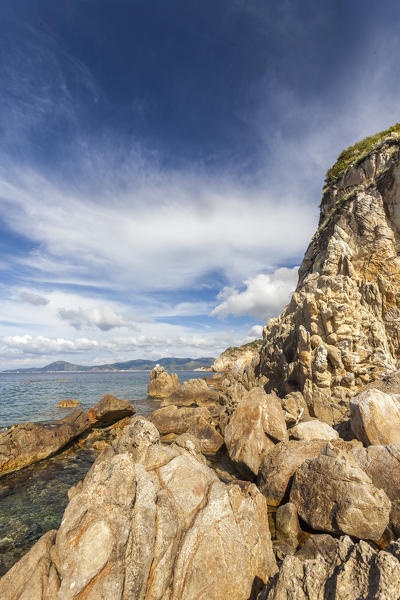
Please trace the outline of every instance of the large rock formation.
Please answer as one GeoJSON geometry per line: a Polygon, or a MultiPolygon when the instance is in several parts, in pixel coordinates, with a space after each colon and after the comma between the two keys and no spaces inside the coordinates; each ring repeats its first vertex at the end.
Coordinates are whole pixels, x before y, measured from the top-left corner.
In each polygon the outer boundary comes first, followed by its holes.
{"type": "Polygon", "coordinates": [[[167,370],[163,367],[157,364],[152,370],[150,374],[150,381],[148,385],[148,395],[155,398],[166,398],[179,389],[179,380],[176,372],[169,375],[167,370]]]}
{"type": "Polygon", "coordinates": [[[73,493],[56,536],[50,531],[0,581],[0,597],[5,600],[106,600],[151,600],[247,600],[255,595],[277,570],[271,544],[265,499],[252,483],[240,482],[227,485],[219,481],[214,472],[180,446],[169,447],[160,444],[157,428],[144,419],[136,418],[114,445],[102,454],[94,464],[83,482],[73,493]]]}
{"type": "Polygon", "coordinates": [[[398,132],[388,135],[364,157],[351,165],[326,187],[323,194],[319,227],[306,253],[300,268],[297,288],[288,306],[278,318],[270,320],[264,330],[264,340],[256,373],[265,384],[267,392],[276,391],[282,396],[293,390],[302,392],[312,415],[330,424],[339,422],[348,409],[348,398],[367,383],[396,368],[400,346],[399,326],[400,314],[400,140],[398,132]]]}

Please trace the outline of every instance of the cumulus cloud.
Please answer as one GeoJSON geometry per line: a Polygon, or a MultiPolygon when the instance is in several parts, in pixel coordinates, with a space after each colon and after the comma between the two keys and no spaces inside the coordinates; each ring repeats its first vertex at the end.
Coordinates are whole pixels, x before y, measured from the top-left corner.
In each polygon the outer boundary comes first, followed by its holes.
{"type": "Polygon", "coordinates": [[[21,300],[36,306],[46,305],[49,304],[49,300],[43,296],[41,295],[29,292],[22,292],[20,296],[21,300]]]}
{"type": "Polygon", "coordinates": [[[78,330],[89,327],[97,328],[103,331],[108,331],[114,328],[123,327],[133,327],[133,324],[128,321],[117,314],[110,307],[102,306],[97,308],[85,309],[67,309],[63,308],[59,309],[58,314],[61,319],[68,322],[73,327],[78,330]]]}
{"type": "Polygon", "coordinates": [[[248,337],[252,339],[262,339],[263,327],[262,325],[255,325],[248,331],[247,336],[248,337]]]}
{"type": "Polygon", "coordinates": [[[80,338],[74,341],[61,338],[52,339],[44,336],[33,337],[28,334],[21,336],[5,336],[2,340],[6,347],[11,349],[18,350],[22,353],[28,354],[67,353],[85,352],[91,350],[106,346],[96,340],[92,340],[85,338],[80,338]]]}
{"type": "Polygon", "coordinates": [[[277,315],[288,301],[296,286],[298,274],[298,266],[291,269],[284,267],[277,269],[272,275],[264,274],[260,274],[255,277],[245,280],[245,289],[241,291],[234,288],[226,288],[219,294],[219,298],[224,299],[221,303],[217,305],[211,314],[220,318],[225,317],[230,314],[235,316],[248,315],[264,321],[269,318],[277,315]]]}

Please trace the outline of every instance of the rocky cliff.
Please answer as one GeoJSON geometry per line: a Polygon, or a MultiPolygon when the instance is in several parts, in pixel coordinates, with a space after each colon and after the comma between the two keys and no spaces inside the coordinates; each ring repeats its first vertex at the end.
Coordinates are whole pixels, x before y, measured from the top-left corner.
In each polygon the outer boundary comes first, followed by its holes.
{"type": "Polygon", "coordinates": [[[400,134],[397,126],[390,130],[367,140],[343,153],[338,162],[328,173],[327,184],[322,197],[319,227],[306,252],[299,271],[298,285],[289,304],[278,318],[269,321],[263,332],[264,339],[255,373],[259,383],[264,384],[267,392],[275,391],[282,397],[293,391],[302,393],[312,415],[330,423],[339,423],[348,412],[349,397],[366,384],[396,369],[399,355],[400,293],[400,134]]]}

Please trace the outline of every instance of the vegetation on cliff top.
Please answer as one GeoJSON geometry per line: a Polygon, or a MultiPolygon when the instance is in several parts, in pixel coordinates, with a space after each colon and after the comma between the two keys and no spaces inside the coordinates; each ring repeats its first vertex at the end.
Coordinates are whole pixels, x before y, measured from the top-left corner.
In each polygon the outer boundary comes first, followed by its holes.
{"type": "Polygon", "coordinates": [[[334,165],[327,171],[325,183],[328,185],[332,183],[350,166],[361,160],[370,153],[373,148],[378,144],[383,142],[386,137],[393,133],[400,133],[400,123],[396,123],[395,125],[383,131],[367,137],[353,145],[342,151],[334,165]]]}

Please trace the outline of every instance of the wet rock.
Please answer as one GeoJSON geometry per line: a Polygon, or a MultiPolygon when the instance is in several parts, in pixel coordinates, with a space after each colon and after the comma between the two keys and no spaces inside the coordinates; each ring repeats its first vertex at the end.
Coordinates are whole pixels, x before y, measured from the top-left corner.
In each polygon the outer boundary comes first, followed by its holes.
{"type": "Polygon", "coordinates": [[[352,398],[350,403],[351,417],[351,426],[355,436],[367,446],[372,445],[387,445],[400,442],[400,404],[397,399],[379,390],[373,389],[369,389],[364,391],[352,398]]]}
{"type": "Polygon", "coordinates": [[[252,390],[243,398],[225,430],[225,443],[230,457],[245,474],[257,475],[261,461],[263,453],[273,448],[276,442],[288,439],[285,418],[278,398],[272,395],[267,396],[262,388],[258,387],[252,390]]]}
{"type": "Polygon", "coordinates": [[[70,398],[68,399],[62,400],[58,402],[57,407],[64,408],[74,408],[80,404],[81,403],[77,400],[72,399],[74,398],[70,398]]]}
{"type": "Polygon", "coordinates": [[[49,424],[23,423],[12,428],[0,435],[0,475],[21,469],[26,466],[52,456],[71,441],[90,428],[91,424],[86,414],[78,408],[66,417],[49,424]]]}
{"type": "Polygon", "coordinates": [[[301,422],[289,430],[290,437],[297,440],[309,441],[314,440],[322,440],[329,441],[337,439],[340,435],[331,426],[318,420],[310,420],[308,421],[301,422]]]}
{"type": "Polygon", "coordinates": [[[132,415],[136,412],[130,403],[124,400],[115,397],[111,395],[105,395],[96,405],[87,411],[87,414],[93,427],[106,427],[122,419],[132,415]]]}
{"type": "MultiPolygon", "coordinates": [[[[44,549],[42,555],[49,574],[53,566],[59,574],[59,599],[70,600],[86,598],[91,600],[136,598],[168,598],[172,600],[247,600],[254,591],[254,581],[265,582],[277,571],[269,533],[265,499],[253,484],[244,481],[227,485],[219,481],[214,472],[179,446],[167,447],[160,444],[157,429],[147,420],[136,418],[112,447],[99,456],[86,477],[79,492],[73,496],[66,510],[53,547],[44,549]]],[[[8,598],[20,576],[27,579],[25,563],[20,561],[0,583],[4,598],[8,598]]],[[[39,593],[24,597],[34,600],[46,600],[51,581],[44,579],[39,593]]],[[[32,560],[32,550],[23,560],[32,560]]]]}
{"type": "Polygon", "coordinates": [[[148,385],[148,395],[155,398],[166,398],[179,389],[179,380],[176,372],[169,375],[166,369],[160,365],[156,365],[150,373],[150,381],[148,385]]]}
{"type": "Polygon", "coordinates": [[[296,471],[290,493],[290,499],[295,505],[301,518],[311,527],[315,530],[348,534],[358,538],[365,539],[377,540],[381,537],[389,522],[391,504],[385,492],[375,487],[369,477],[358,465],[352,456],[327,443],[319,455],[314,459],[305,461],[296,471]]]}

